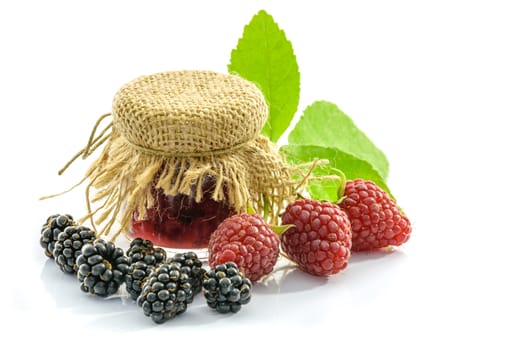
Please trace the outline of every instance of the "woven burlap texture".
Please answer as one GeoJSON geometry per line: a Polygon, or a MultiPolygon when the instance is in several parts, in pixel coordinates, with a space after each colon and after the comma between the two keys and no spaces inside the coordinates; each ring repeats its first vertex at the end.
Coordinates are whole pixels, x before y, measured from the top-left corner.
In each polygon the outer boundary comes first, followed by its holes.
{"type": "Polygon", "coordinates": [[[87,146],[82,152],[85,158],[97,147],[105,143],[103,151],[86,172],[86,177],[89,181],[86,191],[88,215],[100,235],[108,234],[116,222],[121,221],[113,236],[128,230],[134,214],[140,219],[145,218],[146,209],[153,206],[152,184],[161,189],[168,195],[183,194],[194,196],[198,203],[203,197],[202,184],[207,177],[215,180],[215,186],[211,196],[215,201],[225,201],[238,212],[244,211],[249,202],[258,212],[269,209],[269,221],[275,223],[286,201],[294,199],[300,179],[292,179],[293,169],[288,166],[279,154],[274,144],[259,134],[267,117],[268,109],[262,94],[255,85],[239,77],[207,71],[174,71],[140,77],[123,86],[114,97],[111,123],[103,132],[110,130],[108,135],[94,136],[98,122],[87,146]]]}

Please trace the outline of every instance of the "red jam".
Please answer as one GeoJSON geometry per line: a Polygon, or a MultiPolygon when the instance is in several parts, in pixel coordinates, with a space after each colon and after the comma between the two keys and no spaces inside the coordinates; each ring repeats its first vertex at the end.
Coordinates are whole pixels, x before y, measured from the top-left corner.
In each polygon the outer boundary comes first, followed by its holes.
{"type": "Polygon", "coordinates": [[[177,248],[190,249],[207,248],[211,234],[224,219],[234,214],[233,210],[225,203],[215,201],[210,196],[209,192],[205,192],[203,199],[198,204],[193,197],[181,194],[173,196],[165,195],[162,190],[155,190],[156,201],[154,206],[147,210],[146,219],[142,220],[133,219],[131,236],[150,240],[156,245],[168,248],[177,248]]]}

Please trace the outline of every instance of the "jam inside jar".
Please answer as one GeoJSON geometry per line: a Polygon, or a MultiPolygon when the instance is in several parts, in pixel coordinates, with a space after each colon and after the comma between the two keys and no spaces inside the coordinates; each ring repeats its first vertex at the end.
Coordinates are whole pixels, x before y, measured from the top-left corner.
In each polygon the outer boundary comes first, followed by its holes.
{"type": "MultiPolygon", "coordinates": [[[[194,197],[183,194],[166,195],[162,189],[153,188],[154,205],[146,211],[146,217],[142,220],[138,220],[136,210],[132,221],[131,230],[131,238],[138,237],[152,241],[155,245],[166,248],[192,250],[207,250],[210,236],[221,222],[228,217],[234,214],[234,210],[224,202],[215,201],[211,197],[215,182],[206,178],[203,185],[203,198],[197,203],[194,197]]],[[[198,255],[207,255],[203,253],[198,255]]]]}

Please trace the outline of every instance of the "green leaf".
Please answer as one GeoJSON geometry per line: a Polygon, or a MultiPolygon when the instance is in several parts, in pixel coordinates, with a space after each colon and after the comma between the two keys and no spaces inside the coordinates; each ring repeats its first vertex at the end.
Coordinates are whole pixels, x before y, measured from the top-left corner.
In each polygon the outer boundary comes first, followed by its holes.
{"type": "Polygon", "coordinates": [[[357,159],[364,160],[372,166],[384,181],[387,179],[389,168],[388,160],[382,151],[374,145],[372,141],[359,129],[349,117],[334,104],[326,101],[317,101],[308,106],[294,128],[290,133],[288,139],[288,144],[303,145],[314,145],[337,149],[349,155],[353,155],[357,159]]]}
{"type": "MultiPolygon", "coordinates": [[[[343,172],[348,180],[360,178],[373,181],[393,198],[390,191],[385,182],[384,178],[366,161],[355,156],[334,148],[311,145],[285,145],[280,148],[280,152],[285,156],[287,161],[291,164],[298,164],[312,161],[315,159],[327,159],[330,161],[328,166],[319,166],[314,170],[313,175],[319,177],[327,175],[338,175],[332,168],[335,168],[343,172]]],[[[313,199],[335,202],[338,200],[338,189],[340,185],[340,181],[328,180],[322,181],[311,181],[308,188],[308,191],[313,199]]]]}
{"type": "Polygon", "coordinates": [[[242,38],[239,39],[236,49],[232,50],[228,69],[230,73],[239,75],[247,80],[255,83],[262,91],[269,106],[269,115],[261,133],[276,143],[287,128],[297,110],[300,91],[300,76],[296,59],[291,43],[269,14],[263,10],[254,16],[249,24],[245,26],[242,38]]]}

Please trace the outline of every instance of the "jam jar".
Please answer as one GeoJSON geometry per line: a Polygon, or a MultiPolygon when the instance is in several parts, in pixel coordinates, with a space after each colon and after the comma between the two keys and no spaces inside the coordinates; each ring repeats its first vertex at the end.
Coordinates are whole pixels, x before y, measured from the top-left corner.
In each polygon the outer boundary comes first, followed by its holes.
{"type": "Polygon", "coordinates": [[[215,201],[212,197],[215,182],[207,177],[203,182],[203,196],[198,203],[193,195],[180,194],[172,195],[166,195],[162,189],[153,188],[152,192],[154,200],[154,205],[146,210],[146,218],[139,220],[136,210],[131,225],[131,238],[138,237],[152,241],[155,245],[176,250],[200,250],[200,256],[205,255],[211,234],[224,219],[234,214],[234,210],[226,202],[215,201]]]}

